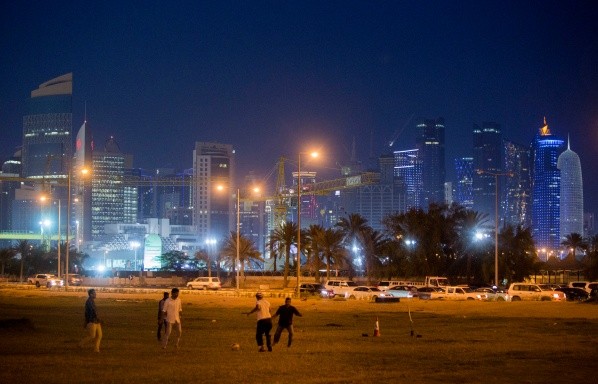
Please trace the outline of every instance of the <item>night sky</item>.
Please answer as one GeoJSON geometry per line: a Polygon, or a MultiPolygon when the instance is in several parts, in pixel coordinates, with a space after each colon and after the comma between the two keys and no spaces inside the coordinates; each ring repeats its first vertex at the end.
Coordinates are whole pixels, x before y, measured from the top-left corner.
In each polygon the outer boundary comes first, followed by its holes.
{"type": "Polygon", "coordinates": [[[327,155],[322,166],[334,177],[339,164],[347,161],[355,138],[357,158],[368,165],[371,155],[413,147],[417,119],[445,117],[448,177],[453,177],[453,158],[471,154],[472,124],[492,120],[502,125],[503,137],[528,145],[546,117],[552,133],[571,138],[571,148],[580,155],[584,177],[585,210],[598,213],[598,173],[598,1],[236,1],[19,1],[0,3],[0,160],[6,159],[22,141],[22,118],[29,92],[53,77],[74,72],[73,118],[74,134],[84,120],[84,108],[98,148],[113,134],[123,151],[135,155],[135,167],[191,168],[194,141],[215,141],[233,144],[241,167],[239,177],[254,169],[261,177],[273,169],[278,156],[295,156],[315,144],[327,155]],[[398,137],[392,149],[387,143],[398,137]]]}

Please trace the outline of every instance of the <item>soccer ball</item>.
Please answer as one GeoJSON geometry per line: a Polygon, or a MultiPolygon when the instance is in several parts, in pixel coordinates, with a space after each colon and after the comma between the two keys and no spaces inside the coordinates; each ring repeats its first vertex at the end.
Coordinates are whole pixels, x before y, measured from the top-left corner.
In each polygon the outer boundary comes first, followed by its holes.
{"type": "Polygon", "coordinates": [[[231,349],[234,351],[236,351],[240,350],[240,345],[238,343],[234,343],[231,345],[231,349]]]}

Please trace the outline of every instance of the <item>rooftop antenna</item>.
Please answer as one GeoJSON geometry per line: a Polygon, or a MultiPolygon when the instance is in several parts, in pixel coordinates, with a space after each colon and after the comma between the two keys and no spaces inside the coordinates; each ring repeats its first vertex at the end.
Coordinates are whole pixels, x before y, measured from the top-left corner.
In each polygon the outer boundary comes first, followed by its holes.
{"type": "Polygon", "coordinates": [[[87,121],[86,106],[86,100],[84,103],[84,123],[88,122],[87,121]]]}

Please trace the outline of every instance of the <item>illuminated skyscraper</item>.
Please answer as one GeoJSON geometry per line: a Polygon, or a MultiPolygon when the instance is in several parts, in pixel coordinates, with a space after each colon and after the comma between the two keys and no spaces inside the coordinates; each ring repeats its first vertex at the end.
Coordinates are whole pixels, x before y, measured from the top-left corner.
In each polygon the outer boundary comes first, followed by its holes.
{"type": "Polygon", "coordinates": [[[436,119],[426,119],[417,125],[418,135],[416,138],[416,147],[419,151],[419,157],[422,162],[422,186],[423,208],[427,209],[430,203],[434,203],[443,204],[445,200],[444,195],[445,171],[445,129],[443,117],[436,119]]]}
{"type": "Polygon", "coordinates": [[[31,92],[31,97],[28,101],[28,110],[23,119],[22,173],[24,177],[39,178],[49,175],[62,177],[66,178],[72,154],[72,72],[43,83],[36,89],[31,92]]]}
{"type": "Polygon", "coordinates": [[[555,250],[560,247],[560,185],[561,181],[560,172],[557,166],[557,160],[564,148],[564,140],[551,133],[545,119],[544,124],[536,135],[531,145],[532,173],[532,233],[536,246],[555,250]]]}
{"type": "Polygon", "coordinates": [[[503,161],[504,172],[510,175],[502,177],[504,188],[504,200],[501,201],[501,208],[504,213],[504,222],[513,226],[522,225],[529,228],[531,221],[531,207],[530,203],[531,189],[529,148],[525,146],[506,140],[504,142],[504,163],[503,161]]]}
{"type": "Polygon", "coordinates": [[[125,189],[123,183],[125,168],[130,168],[131,157],[124,154],[120,149],[114,137],[110,137],[106,142],[105,146],[103,151],[93,151],[93,158],[92,183],[92,217],[91,224],[93,240],[100,240],[105,235],[104,226],[108,224],[123,223],[125,219],[125,189]]]}
{"type": "Polygon", "coordinates": [[[234,152],[232,145],[210,142],[196,142],[193,154],[193,175],[194,179],[193,190],[193,202],[194,206],[193,223],[197,228],[200,236],[206,239],[213,238],[219,241],[227,237],[230,230],[235,230],[236,220],[233,210],[233,197],[236,193],[236,186],[234,182],[234,152]],[[221,186],[221,191],[216,187],[221,186]]]}
{"type": "Polygon", "coordinates": [[[583,206],[583,186],[581,165],[579,157],[575,152],[570,149],[570,143],[568,140],[567,149],[558,158],[557,167],[560,171],[561,180],[560,193],[560,237],[562,241],[566,235],[573,233],[577,233],[583,236],[584,217],[583,206]]]}
{"type": "Polygon", "coordinates": [[[409,149],[411,150],[394,151],[395,171],[395,177],[396,175],[402,184],[405,196],[405,209],[408,210],[412,208],[424,208],[423,194],[422,165],[422,161],[419,156],[419,149],[409,149]]]}
{"type": "MultiPolygon", "coordinates": [[[[486,213],[490,222],[494,222],[495,213],[496,191],[496,177],[492,174],[501,173],[501,154],[502,146],[500,125],[493,122],[484,122],[480,125],[474,124],[473,129],[473,165],[474,169],[473,180],[473,209],[481,213],[486,213]]],[[[503,201],[500,197],[501,191],[499,189],[499,201],[503,201]]],[[[499,220],[501,215],[499,210],[499,220]]]]}
{"type": "Polygon", "coordinates": [[[77,134],[76,138],[72,172],[73,200],[73,219],[77,229],[76,237],[76,241],[87,241],[91,240],[91,187],[92,183],[91,172],[93,164],[93,140],[91,131],[88,122],[84,121],[77,134]],[[81,174],[84,169],[89,171],[87,175],[81,174]]]}
{"type": "Polygon", "coordinates": [[[464,157],[455,159],[456,180],[455,197],[454,201],[469,209],[473,209],[473,180],[474,174],[473,161],[473,157],[464,157]]]}

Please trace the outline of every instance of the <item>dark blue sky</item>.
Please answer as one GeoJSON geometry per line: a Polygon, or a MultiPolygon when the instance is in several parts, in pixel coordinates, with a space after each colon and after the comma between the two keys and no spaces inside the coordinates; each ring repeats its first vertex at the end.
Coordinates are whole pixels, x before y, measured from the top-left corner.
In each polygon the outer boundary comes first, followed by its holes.
{"type": "Polygon", "coordinates": [[[416,119],[443,116],[446,123],[447,173],[452,176],[453,157],[470,155],[472,123],[495,121],[503,126],[503,136],[528,145],[546,115],[553,134],[571,135],[571,148],[580,155],[584,174],[586,209],[598,213],[598,179],[596,170],[598,142],[598,5],[592,1],[266,1],[101,1],[22,1],[0,3],[0,158],[6,158],[21,141],[23,111],[31,90],[45,81],[68,72],[74,72],[74,126],[78,129],[84,118],[84,102],[98,147],[113,134],[124,152],[134,153],[136,166],[149,168],[162,166],[191,167],[194,141],[216,141],[234,144],[243,173],[254,168],[261,175],[272,169],[279,155],[291,156],[315,142],[328,154],[327,165],[330,169],[347,159],[352,140],[356,139],[358,157],[366,164],[370,153],[377,155],[389,149],[386,143],[400,133],[393,149],[412,148],[416,119]]]}

